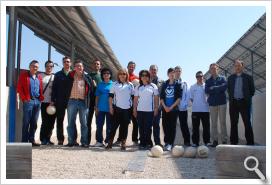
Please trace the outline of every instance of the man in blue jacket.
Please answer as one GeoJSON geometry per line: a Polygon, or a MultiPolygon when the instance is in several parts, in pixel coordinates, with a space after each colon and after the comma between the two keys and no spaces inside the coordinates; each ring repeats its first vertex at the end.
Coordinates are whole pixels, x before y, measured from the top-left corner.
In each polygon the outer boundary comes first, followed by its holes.
{"type": "Polygon", "coordinates": [[[239,60],[236,60],[234,66],[235,73],[228,77],[228,82],[229,104],[229,110],[231,122],[231,124],[230,142],[235,145],[238,144],[239,137],[238,136],[238,129],[239,113],[240,113],[244,124],[245,130],[245,136],[247,143],[247,145],[254,145],[254,138],[252,126],[251,121],[251,111],[252,97],[254,96],[255,90],[254,82],[252,76],[248,75],[243,72],[244,65],[243,61],[239,60]]]}
{"type": "Polygon", "coordinates": [[[226,118],[226,94],[225,94],[227,87],[227,83],[225,77],[219,75],[218,72],[218,64],[214,63],[212,63],[209,70],[211,77],[206,81],[205,86],[205,92],[208,96],[208,100],[210,112],[212,133],[211,132],[211,137],[213,141],[212,145],[210,146],[215,147],[218,145],[218,132],[217,125],[218,117],[219,115],[219,119],[221,131],[221,139],[223,144],[227,144],[227,139],[226,118]]]}

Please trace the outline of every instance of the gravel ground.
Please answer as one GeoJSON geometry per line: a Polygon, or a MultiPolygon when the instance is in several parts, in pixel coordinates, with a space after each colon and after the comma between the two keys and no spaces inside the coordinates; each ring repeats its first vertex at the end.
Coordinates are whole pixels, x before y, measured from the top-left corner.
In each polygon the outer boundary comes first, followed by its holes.
{"type": "MultiPolygon", "coordinates": [[[[205,159],[193,158],[173,158],[169,152],[164,152],[164,155],[160,158],[156,158],[148,157],[144,158],[145,162],[144,172],[126,171],[129,162],[135,158],[137,147],[132,146],[131,137],[129,134],[128,139],[128,147],[126,152],[120,151],[120,147],[114,147],[112,150],[108,151],[103,148],[92,147],[85,149],[86,148],[77,147],[69,148],[55,145],[53,146],[44,146],[33,148],[32,159],[32,178],[37,179],[70,179],[68,178],[77,179],[89,179],[93,178],[98,179],[108,179],[112,178],[119,179],[179,179],[188,179],[215,178],[215,162],[214,149],[210,149],[210,153],[209,157],[205,159]]],[[[92,135],[92,144],[95,144],[94,132],[92,135]]],[[[180,140],[180,134],[177,133],[177,140],[180,140]]],[[[132,124],[129,127],[129,133],[131,133],[132,124]]],[[[52,141],[56,141],[55,135],[53,137],[52,141]]]]}

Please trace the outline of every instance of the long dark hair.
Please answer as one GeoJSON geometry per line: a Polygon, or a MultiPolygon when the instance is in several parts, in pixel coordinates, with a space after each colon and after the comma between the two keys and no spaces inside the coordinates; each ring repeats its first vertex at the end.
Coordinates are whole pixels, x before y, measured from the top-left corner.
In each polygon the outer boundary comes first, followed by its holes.
{"type": "Polygon", "coordinates": [[[143,83],[141,79],[142,75],[145,73],[146,73],[149,79],[148,83],[150,84],[150,80],[151,76],[150,78],[150,72],[147,70],[141,70],[139,73],[139,83],[140,83],[139,87],[140,87],[144,84],[143,83]]]}

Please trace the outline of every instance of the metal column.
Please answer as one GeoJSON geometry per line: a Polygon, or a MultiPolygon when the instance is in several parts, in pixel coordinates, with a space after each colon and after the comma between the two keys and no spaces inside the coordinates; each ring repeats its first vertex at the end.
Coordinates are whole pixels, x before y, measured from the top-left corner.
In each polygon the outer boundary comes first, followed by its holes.
{"type": "Polygon", "coordinates": [[[48,61],[51,60],[51,44],[49,42],[48,47],[48,61]]]}
{"type": "Polygon", "coordinates": [[[16,41],[16,37],[17,21],[16,8],[14,7],[10,7],[9,24],[8,44],[7,63],[7,85],[9,88],[9,142],[14,142],[15,140],[15,133],[16,113],[16,98],[15,77],[15,61],[16,41]]]}
{"type": "Polygon", "coordinates": [[[20,73],[20,69],[21,57],[21,46],[22,30],[22,24],[19,20],[18,34],[17,49],[17,79],[16,83],[18,81],[20,73]]]}
{"type": "MultiPolygon", "coordinates": [[[[251,63],[251,67],[252,71],[251,69],[252,75],[251,73],[252,77],[252,78],[254,82],[254,67],[253,56],[254,58],[253,54],[255,54],[251,51],[250,50],[251,63]]],[[[250,109],[251,117],[251,124],[253,128],[253,111],[252,98],[251,99],[251,105],[250,109]]]]}

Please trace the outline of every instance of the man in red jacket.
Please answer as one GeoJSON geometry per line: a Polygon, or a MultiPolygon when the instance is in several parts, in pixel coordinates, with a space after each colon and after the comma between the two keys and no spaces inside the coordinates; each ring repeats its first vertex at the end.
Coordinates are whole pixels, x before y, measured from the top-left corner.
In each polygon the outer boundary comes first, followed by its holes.
{"type": "Polygon", "coordinates": [[[29,65],[29,71],[27,72],[22,73],[19,78],[17,86],[17,93],[19,94],[20,98],[23,103],[23,116],[22,137],[22,142],[28,142],[32,143],[32,146],[41,146],[35,142],[35,133],[37,126],[37,122],[41,105],[41,102],[44,98],[42,90],[43,89],[42,84],[42,77],[38,74],[37,74],[39,66],[39,65],[38,61],[34,60],[32,60],[29,65]]]}

